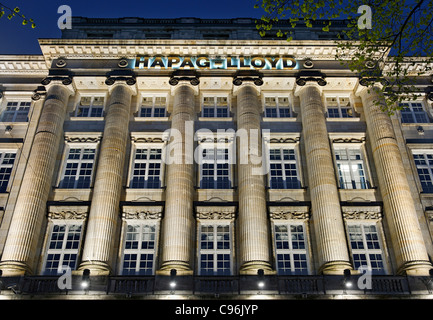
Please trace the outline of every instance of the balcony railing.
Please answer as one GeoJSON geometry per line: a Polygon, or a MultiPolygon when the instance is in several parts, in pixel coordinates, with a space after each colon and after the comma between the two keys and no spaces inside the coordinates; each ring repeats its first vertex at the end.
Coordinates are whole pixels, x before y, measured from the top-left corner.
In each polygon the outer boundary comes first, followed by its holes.
{"type": "Polygon", "coordinates": [[[19,277],[0,277],[0,295],[14,294],[27,296],[56,295],[69,295],[73,294],[127,296],[137,295],[157,297],[158,295],[173,294],[215,296],[239,296],[251,294],[298,296],[322,296],[340,294],[348,295],[397,296],[433,295],[433,279],[429,277],[383,276],[372,276],[369,283],[359,282],[359,276],[353,276],[346,280],[343,276],[264,276],[260,278],[256,276],[178,276],[174,278],[167,276],[90,276],[90,281],[86,287],[82,287],[82,277],[74,275],[69,280],[64,277],[29,276],[19,277]],[[349,280],[351,285],[347,285],[349,280]]]}

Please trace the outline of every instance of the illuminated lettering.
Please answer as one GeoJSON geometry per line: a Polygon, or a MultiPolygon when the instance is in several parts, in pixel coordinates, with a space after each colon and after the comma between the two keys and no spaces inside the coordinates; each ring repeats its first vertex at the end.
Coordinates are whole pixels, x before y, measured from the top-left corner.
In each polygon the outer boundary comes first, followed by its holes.
{"type": "Polygon", "coordinates": [[[209,68],[210,66],[210,62],[208,58],[206,57],[199,57],[198,59],[197,57],[196,63],[197,67],[202,68],[209,68]]]}
{"type": "Polygon", "coordinates": [[[297,68],[297,62],[294,58],[289,56],[283,57],[268,57],[264,56],[246,57],[226,57],[210,58],[206,56],[192,57],[172,56],[164,57],[158,56],[154,57],[138,56],[135,60],[135,68],[140,69],[250,69],[263,70],[267,69],[278,70],[289,70],[297,68]]]}
{"type": "Polygon", "coordinates": [[[154,68],[158,66],[162,68],[165,68],[164,62],[163,62],[161,57],[155,57],[155,58],[150,67],[153,68],[154,68]]]}

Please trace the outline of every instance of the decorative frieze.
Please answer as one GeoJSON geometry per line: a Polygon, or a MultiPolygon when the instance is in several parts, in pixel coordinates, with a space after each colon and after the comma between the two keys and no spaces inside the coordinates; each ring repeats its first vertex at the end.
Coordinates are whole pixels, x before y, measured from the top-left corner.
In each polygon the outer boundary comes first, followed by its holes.
{"type": "Polygon", "coordinates": [[[65,210],[64,211],[50,212],[48,214],[48,218],[51,220],[84,220],[88,217],[88,213],[89,212],[85,211],[65,210]]]}
{"type": "Polygon", "coordinates": [[[197,207],[196,210],[196,215],[197,219],[217,220],[224,219],[235,219],[236,210],[236,206],[226,206],[228,207],[222,206],[206,206],[204,207],[197,207]]]}
{"type": "Polygon", "coordinates": [[[293,219],[308,220],[310,217],[309,207],[307,206],[279,206],[277,207],[269,207],[269,214],[271,219],[276,220],[284,220],[293,219]]]}
{"type": "Polygon", "coordinates": [[[100,141],[102,137],[103,136],[87,136],[83,137],[73,136],[65,136],[65,141],[68,143],[96,143],[100,141]]]}
{"type": "Polygon", "coordinates": [[[357,219],[382,219],[383,216],[382,211],[380,206],[358,207],[347,207],[343,206],[342,209],[343,214],[343,218],[348,220],[357,219]]]}
{"type": "Polygon", "coordinates": [[[138,208],[135,206],[130,207],[124,206],[122,210],[122,218],[125,219],[149,220],[157,220],[162,218],[163,206],[141,206],[138,208]]]}

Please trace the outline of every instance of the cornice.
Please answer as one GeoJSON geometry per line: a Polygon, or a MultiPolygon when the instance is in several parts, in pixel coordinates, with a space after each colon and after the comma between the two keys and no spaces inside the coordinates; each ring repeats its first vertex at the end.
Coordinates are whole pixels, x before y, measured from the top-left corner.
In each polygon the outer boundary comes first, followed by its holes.
{"type": "Polygon", "coordinates": [[[47,75],[48,73],[48,67],[46,63],[43,55],[0,55],[0,75],[9,74],[24,74],[47,75]]]}
{"type": "Polygon", "coordinates": [[[38,41],[48,66],[52,60],[59,57],[70,58],[120,58],[122,57],[133,58],[140,55],[188,55],[192,56],[205,55],[211,55],[252,56],[256,55],[279,56],[294,56],[298,59],[303,59],[307,58],[325,60],[334,60],[337,48],[334,41],[293,41],[289,42],[278,40],[192,40],[188,42],[187,40],[157,40],[115,39],[110,40],[90,39],[42,39],[38,41]]]}

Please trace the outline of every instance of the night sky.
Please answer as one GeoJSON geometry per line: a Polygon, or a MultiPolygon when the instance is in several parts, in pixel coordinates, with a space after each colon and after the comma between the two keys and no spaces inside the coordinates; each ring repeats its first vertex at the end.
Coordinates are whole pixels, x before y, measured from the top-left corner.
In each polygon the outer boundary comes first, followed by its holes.
{"type": "Polygon", "coordinates": [[[0,54],[42,54],[38,42],[38,38],[61,38],[61,32],[57,26],[57,22],[61,15],[58,11],[59,6],[68,5],[72,8],[72,16],[78,16],[96,18],[112,18],[131,17],[154,18],[169,18],[192,17],[207,19],[218,18],[235,18],[246,17],[259,18],[263,13],[262,9],[254,9],[255,0],[220,0],[216,1],[202,0],[143,0],[139,1],[117,0],[76,0],[72,1],[58,0],[44,0],[40,1],[26,0],[0,0],[1,3],[11,8],[20,7],[21,13],[35,21],[37,27],[33,29],[28,25],[23,27],[21,18],[15,17],[10,21],[6,16],[8,12],[0,19],[0,54]]]}

